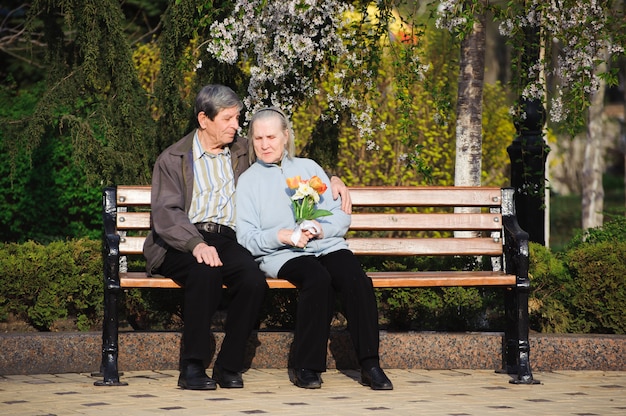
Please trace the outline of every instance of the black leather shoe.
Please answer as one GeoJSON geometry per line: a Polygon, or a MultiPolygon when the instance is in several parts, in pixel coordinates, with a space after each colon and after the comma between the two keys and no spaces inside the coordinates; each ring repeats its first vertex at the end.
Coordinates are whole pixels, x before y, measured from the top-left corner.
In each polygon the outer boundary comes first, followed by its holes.
{"type": "Polygon", "coordinates": [[[299,369],[292,372],[294,373],[291,380],[296,386],[307,389],[316,389],[321,388],[321,379],[318,373],[315,371],[307,369],[299,369]]]}
{"type": "Polygon", "coordinates": [[[244,385],[241,373],[237,372],[232,372],[224,369],[219,366],[215,366],[213,370],[212,377],[221,388],[243,388],[244,385]]]}
{"type": "Polygon", "coordinates": [[[391,382],[384,372],[380,367],[376,366],[369,369],[361,369],[361,384],[369,386],[374,390],[392,390],[393,386],[391,382]]]}
{"type": "Polygon", "coordinates": [[[217,386],[215,381],[207,376],[203,365],[196,360],[183,363],[181,372],[180,373],[178,381],[178,386],[184,389],[195,390],[215,390],[217,386]]]}

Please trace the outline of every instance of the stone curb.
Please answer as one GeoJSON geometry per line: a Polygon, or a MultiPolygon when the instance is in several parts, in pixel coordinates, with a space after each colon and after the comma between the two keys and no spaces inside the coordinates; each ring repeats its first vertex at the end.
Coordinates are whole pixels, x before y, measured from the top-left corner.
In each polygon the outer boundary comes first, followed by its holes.
{"type": "MultiPolygon", "coordinates": [[[[385,368],[412,369],[501,369],[502,333],[382,332],[380,343],[381,365],[385,368]]],[[[0,334],[0,375],[32,374],[83,373],[98,372],[101,358],[101,334],[94,332],[58,332],[54,333],[10,333],[0,334]]],[[[578,370],[626,371],[626,335],[531,334],[531,364],[534,371],[578,370]]],[[[161,370],[177,369],[180,341],[180,332],[146,332],[132,331],[120,333],[120,351],[118,366],[120,371],[161,370]]],[[[292,332],[277,332],[261,331],[251,336],[246,365],[252,368],[287,368],[292,332]]],[[[348,334],[344,331],[332,332],[329,344],[328,368],[358,368],[348,334]]],[[[222,332],[214,333],[215,345],[219,346],[223,337],[222,332]]]]}

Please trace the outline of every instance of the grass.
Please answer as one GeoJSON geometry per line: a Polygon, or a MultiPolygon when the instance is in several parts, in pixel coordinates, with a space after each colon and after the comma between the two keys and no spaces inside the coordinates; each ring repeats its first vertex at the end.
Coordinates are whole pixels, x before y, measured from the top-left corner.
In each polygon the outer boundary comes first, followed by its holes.
{"type": "MultiPolygon", "coordinates": [[[[564,250],[574,235],[580,230],[582,225],[581,214],[582,212],[580,195],[551,195],[550,202],[550,247],[553,252],[559,252],[564,250]]],[[[605,214],[604,221],[610,221],[611,215],[624,215],[625,209],[624,177],[616,175],[606,174],[603,179],[603,183],[605,194],[604,209],[605,214]]]]}

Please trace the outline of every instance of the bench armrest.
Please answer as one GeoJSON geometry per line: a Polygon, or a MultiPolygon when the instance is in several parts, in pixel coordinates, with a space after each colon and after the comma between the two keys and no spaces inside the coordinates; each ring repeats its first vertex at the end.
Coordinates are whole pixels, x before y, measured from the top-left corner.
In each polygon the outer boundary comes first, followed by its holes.
{"type": "Polygon", "coordinates": [[[504,254],[505,271],[510,274],[515,274],[518,279],[518,283],[528,284],[529,252],[529,234],[520,227],[515,213],[514,198],[514,188],[503,188],[502,193],[502,213],[504,233],[504,246],[503,250],[504,254]]]}
{"type": "Polygon", "coordinates": [[[120,250],[119,252],[120,237],[116,231],[117,211],[116,194],[117,196],[116,188],[112,187],[106,187],[103,192],[103,213],[102,211],[104,228],[103,239],[103,254],[104,280],[105,290],[120,290],[119,264],[120,250]]]}

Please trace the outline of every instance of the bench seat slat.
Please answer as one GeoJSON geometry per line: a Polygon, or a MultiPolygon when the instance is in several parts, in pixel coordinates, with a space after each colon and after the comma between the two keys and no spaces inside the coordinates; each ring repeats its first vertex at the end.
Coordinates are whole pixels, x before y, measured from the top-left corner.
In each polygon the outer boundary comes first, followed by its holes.
{"type": "MultiPolygon", "coordinates": [[[[389,288],[452,286],[514,286],[516,282],[516,275],[508,275],[502,272],[482,271],[454,271],[450,272],[442,271],[426,271],[422,272],[369,272],[368,274],[372,279],[374,287],[389,288]]],[[[121,287],[126,288],[180,288],[181,286],[170,278],[160,276],[148,277],[144,272],[129,272],[120,274],[121,287]]],[[[268,278],[267,281],[270,288],[295,288],[292,284],[286,280],[282,279],[268,278]]]]}
{"type": "Polygon", "coordinates": [[[514,286],[516,283],[516,276],[507,274],[503,272],[485,271],[429,271],[407,272],[395,272],[370,272],[366,273],[371,277],[375,287],[396,287],[400,288],[413,287],[429,287],[444,286],[448,287],[457,286],[514,286]]]}

